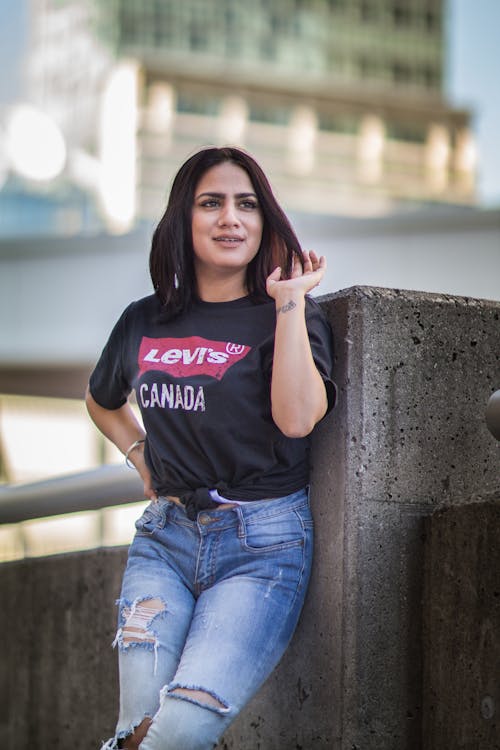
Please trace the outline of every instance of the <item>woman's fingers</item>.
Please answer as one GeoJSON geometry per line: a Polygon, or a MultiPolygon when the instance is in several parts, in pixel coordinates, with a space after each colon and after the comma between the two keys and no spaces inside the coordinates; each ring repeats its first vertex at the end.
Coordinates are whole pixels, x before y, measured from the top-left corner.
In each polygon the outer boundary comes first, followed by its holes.
{"type": "Polygon", "coordinates": [[[312,253],[308,251],[304,251],[303,254],[303,271],[304,273],[308,273],[312,271],[313,269],[313,263],[314,253],[312,253]]]}
{"type": "Polygon", "coordinates": [[[293,282],[293,287],[301,290],[306,293],[319,284],[324,275],[326,268],[326,258],[323,256],[319,256],[313,251],[304,251],[302,260],[297,256],[294,257],[291,274],[289,279],[281,279],[281,267],[274,269],[268,277],[266,285],[268,294],[275,298],[278,289],[293,282]]]}
{"type": "Polygon", "coordinates": [[[326,268],[326,260],[325,256],[319,256],[313,251],[305,251],[304,254],[304,273],[314,272],[321,268],[326,268]]]}
{"type": "Polygon", "coordinates": [[[298,256],[295,255],[293,259],[293,264],[292,269],[291,278],[295,278],[299,277],[303,275],[303,270],[301,261],[298,256]]]}

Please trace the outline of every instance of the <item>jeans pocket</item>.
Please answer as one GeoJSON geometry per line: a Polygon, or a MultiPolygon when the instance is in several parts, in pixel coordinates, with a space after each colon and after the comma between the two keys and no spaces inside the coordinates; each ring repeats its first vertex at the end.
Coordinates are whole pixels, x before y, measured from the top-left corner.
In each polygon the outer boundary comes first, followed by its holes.
{"type": "Polygon", "coordinates": [[[258,554],[284,550],[292,548],[303,547],[305,543],[306,527],[299,514],[294,511],[268,517],[258,518],[247,521],[243,518],[239,533],[242,546],[246,551],[258,554]]]}
{"type": "Polygon", "coordinates": [[[165,508],[161,506],[159,502],[151,502],[146,508],[140,518],[137,519],[135,523],[136,533],[137,535],[151,536],[155,531],[164,527],[166,522],[166,513],[165,508]]]}

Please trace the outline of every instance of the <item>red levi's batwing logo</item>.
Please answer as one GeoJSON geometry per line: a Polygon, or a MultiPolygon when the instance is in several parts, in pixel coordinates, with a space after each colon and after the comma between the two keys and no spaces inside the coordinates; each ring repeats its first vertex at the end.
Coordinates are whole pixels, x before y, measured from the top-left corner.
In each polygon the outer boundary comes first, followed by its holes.
{"type": "Polygon", "coordinates": [[[139,376],[150,370],[166,372],[172,376],[178,378],[206,375],[221,380],[228,369],[247,355],[252,347],[233,343],[208,340],[197,336],[182,338],[155,338],[143,337],[140,345],[138,362],[139,366],[139,376]]]}

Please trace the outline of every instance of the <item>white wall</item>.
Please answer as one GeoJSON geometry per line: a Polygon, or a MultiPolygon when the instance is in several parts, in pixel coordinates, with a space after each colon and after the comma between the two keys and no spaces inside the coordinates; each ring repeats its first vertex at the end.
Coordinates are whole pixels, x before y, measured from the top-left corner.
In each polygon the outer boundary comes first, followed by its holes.
{"type": "Polygon", "coordinates": [[[315,225],[309,217],[295,217],[294,225],[304,248],[312,249],[327,256],[328,266],[326,277],[318,290],[318,294],[359,285],[388,287],[495,300],[500,300],[500,211],[474,212],[462,214],[451,213],[438,217],[424,215],[360,221],[350,221],[319,218],[315,225]]]}
{"type": "Polygon", "coordinates": [[[150,238],[147,232],[138,232],[123,238],[108,238],[104,237],[50,240],[4,243],[0,247],[0,363],[15,364],[85,363],[95,361],[117,317],[129,302],[150,293],[152,289],[147,267],[150,238]]]}
{"type": "MultiPolygon", "coordinates": [[[[124,237],[65,238],[0,242],[0,364],[91,363],[95,361],[115,321],[128,302],[151,292],[147,263],[152,229],[146,228],[124,237]]],[[[356,285],[381,286],[500,300],[500,211],[451,211],[444,214],[424,213],[380,219],[353,220],[306,215],[292,215],[292,221],[304,247],[327,255],[329,272],[316,294],[323,294],[356,285]]]]}

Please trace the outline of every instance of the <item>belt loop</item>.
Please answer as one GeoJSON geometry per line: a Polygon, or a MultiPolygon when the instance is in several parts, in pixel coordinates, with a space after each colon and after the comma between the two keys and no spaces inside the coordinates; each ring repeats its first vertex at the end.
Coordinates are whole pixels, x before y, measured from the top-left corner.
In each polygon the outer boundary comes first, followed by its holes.
{"type": "Polygon", "coordinates": [[[235,505],[233,508],[238,517],[238,538],[244,538],[246,535],[246,527],[244,515],[243,510],[243,506],[239,505],[235,505]]]}

